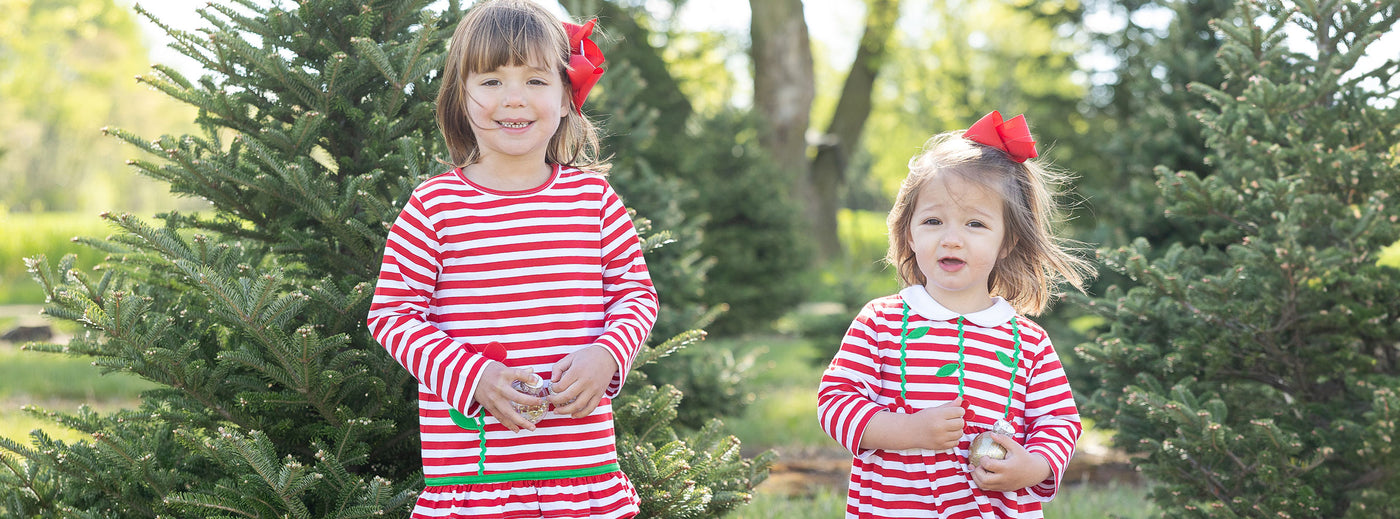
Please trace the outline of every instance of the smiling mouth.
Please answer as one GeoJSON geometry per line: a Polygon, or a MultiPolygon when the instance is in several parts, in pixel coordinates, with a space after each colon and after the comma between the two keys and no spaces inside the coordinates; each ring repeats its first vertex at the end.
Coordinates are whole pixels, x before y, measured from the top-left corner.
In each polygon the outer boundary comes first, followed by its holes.
{"type": "Polygon", "coordinates": [[[525,122],[508,122],[502,121],[498,123],[505,128],[517,129],[524,128],[531,123],[525,122]]]}

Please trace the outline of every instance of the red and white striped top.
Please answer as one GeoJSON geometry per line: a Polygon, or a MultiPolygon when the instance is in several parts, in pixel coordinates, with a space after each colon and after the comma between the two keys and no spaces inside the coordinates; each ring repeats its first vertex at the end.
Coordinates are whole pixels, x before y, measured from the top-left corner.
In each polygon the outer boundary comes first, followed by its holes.
{"type": "Polygon", "coordinates": [[[1053,499],[1082,428],[1070,387],[1048,336],[1037,324],[1015,313],[1010,304],[999,298],[986,310],[964,316],[964,403],[972,415],[956,450],[937,451],[921,449],[891,450],[858,448],[865,428],[875,413],[889,411],[900,393],[900,340],[905,302],[911,309],[907,328],[931,327],[925,336],[907,341],[907,403],[915,410],[935,407],[958,397],[958,373],[938,378],[938,367],[959,361],[957,314],[937,303],[921,286],[911,286],[899,293],[869,302],[850,325],[840,349],[823,376],[819,391],[819,420],[826,433],[854,454],[847,504],[847,518],[971,518],[1041,518],[1041,502],[1053,499]],[[976,487],[967,468],[968,448],[973,437],[1004,416],[1008,403],[1008,388],[1013,390],[1008,421],[1016,428],[1015,441],[1049,461],[1053,476],[1037,484],[1014,492],[987,492],[976,487]],[[998,350],[1011,358],[1015,349],[1011,321],[1015,318],[1022,342],[1015,383],[1011,389],[1012,369],[997,359],[998,350]]]}
{"type": "Polygon", "coordinates": [[[370,332],[419,382],[420,431],[426,488],[420,496],[413,517],[625,517],[636,513],[637,496],[630,482],[617,470],[611,403],[656,319],[658,302],[633,224],[618,196],[601,176],[557,165],[552,178],[539,188],[518,192],[497,192],[471,183],[457,169],[437,176],[418,186],[390,231],[368,321],[370,332]],[[596,411],[581,420],[550,413],[531,431],[512,432],[485,412],[485,448],[474,422],[482,408],[472,398],[487,359],[479,353],[493,340],[506,347],[508,367],[530,368],[547,380],[553,364],[572,352],[596,344],[607,348],[620,368],[596,411]]]}

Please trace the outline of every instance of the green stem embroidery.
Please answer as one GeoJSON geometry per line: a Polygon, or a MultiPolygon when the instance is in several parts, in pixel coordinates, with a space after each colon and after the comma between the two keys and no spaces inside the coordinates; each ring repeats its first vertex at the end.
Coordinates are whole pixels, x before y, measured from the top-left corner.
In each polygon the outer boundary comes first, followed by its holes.
{"type": "MultiPolygon", "coordinates": [[[[1011,369],[1011,374],[1004,416],[1009,420],[1011,407],[1014,401],[1014,388],[1018,372],[1021,349],[1021,337],[1018,324],[1014,316],[1010,322],[1013,334],[1014,356],[1008,356],[1000,351],[995,352],[998,360],[1005,366],[1011,369]]],[[[939,367],[935,373],[936,377],[949,377],[956,371],[958,379],[958,398],[965,397],[965,317],[959,316],[957,320],[958,363],[949,363],[939,367]]],[[[929,327],[922,327],[911,332],[907,332],[910,307],[905,302],[903,321],[901,328],[900,371],[901,383],[901,398],[905,397],[905,386],[907,382],[907,362],[906,357],[907,339],[921,337],[928,332],[929,327]]]]}
{"type": "MultiPolygon", "coordinates": [[[[1010,360],[1011,373],[1010,382],[1008,388],[1008,398],[1006,408],[1003,416],[1009,421],[1014,392],[1014,386],[1016,381],[1019,364],[1019,359],[1021,352],[1021,338],[1018,325],[1014,316],[1011,320],[1011,325],[1013,333],[1014,355],[1010,360]]],[[[1005,355],[1000,353],[999,357],[1005,355]]]]}
{"type": "Polygon", "coordinates": [[[958,362],[957,366],[958,380],[958,395],[961,399],[964,395],[965,359],[964,328],[964,317],[959,316],[957,321],[958,341],[958,362]]]}
{"type": "Polygon", "coordinates": [[[486,455],[487,447],[484,417],[484,405],[478,412],[477,420],[479,427],[479,436],[480,451],[478,463],[478,475],[484,475],[485,470],[484,463],[486,455]]]}
{"type": "Polygon", "coordinates": [[[964,397],[965,354],[964,331],[964,318],[960,315],[957,320],[958,332],[957,342],[958,348],[958,362],[945,364],[936,371],[935,376],[940,377],[950,376],[956,371],[958,378],[958,397],[964,397]]]}
{"type": "Polygon", "coordinates": [[[903,305],[903,314],[900,338],[900,398],[907,401],[907,356],[908,324],[910,308],[906,301],[903,305]]]}
{"type": "Polygon", "coordinates": [[[930,329],[927,325],[910,331],[908,327],[909,314],[911,309],[907,302],[902,302],[903,314],[901,328],[900,339],[900,400],[907,400],[907,354],[908,340],[920,338],[927,334],[930,329]]]}
{"type": "Polygon", "coordinates": [[[478,475],[484,474],[484,460],[486,456],[486,436],[484,416],[484,405],[475,417],[469,417],[461,413],[454,408],[449,409],[449,416],[453,423],[465,431],[477,430],[480,446],[480,454],[478,464],[478,475]]]}

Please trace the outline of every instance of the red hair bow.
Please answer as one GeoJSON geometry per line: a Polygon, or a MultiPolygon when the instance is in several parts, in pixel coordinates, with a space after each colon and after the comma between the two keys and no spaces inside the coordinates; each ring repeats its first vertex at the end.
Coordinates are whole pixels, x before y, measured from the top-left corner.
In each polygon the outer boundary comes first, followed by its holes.
{"type": "Polygon", "coordinates": [[[1019,163],[1038,156],[1035,144],[1023,115],[1019,115],[1009,120],[1004,121],[999,111],[994,110],[980,119],[964,132],[964,137],[975,142],[999,149],[1007,152],[1011,159],[1019,163]]]}
{"type": "Polygon", "coordinates": [[[568,34],[570,46],[570,55],[568,75],[570,80],[574,105],[577,113],[581,114],[581,107],[591,89],[598,81],[604,71],[600,66],[604,63],[605,59],[598,47],[589,37],[594,29],[596,18],[581,25],[563,22],[563,26],[568,34]]]}

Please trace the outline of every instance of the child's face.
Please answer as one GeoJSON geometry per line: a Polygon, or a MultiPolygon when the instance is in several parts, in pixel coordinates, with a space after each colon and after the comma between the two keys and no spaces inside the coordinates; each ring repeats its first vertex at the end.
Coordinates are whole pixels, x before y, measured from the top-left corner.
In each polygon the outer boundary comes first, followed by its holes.
{"type": "Polygon", "coordinates": [[[481,162],[488,163],[504,159],[536,159],[542,163],[550,140],[558,129],[569,108],[563,81],[558,71],[536,66],[515,66],[507,65],[488,72],[469,72],[466,78],[467,110],[481,154],[481,162]]]}
{"type": "Polygon", "coordinates": [[[1000,194],[975,183],[949,175],[929,180],[918,192],[910,224],[910,242],[919,269],[925,278],[924,286],[930,295],[942,305],[959,313],[970,313],[987,308],[991,302],[988,286],[988,279],[998,260],[1004,256],[1002,247],[1005,231],[1003,204],[1000,194]]]}

